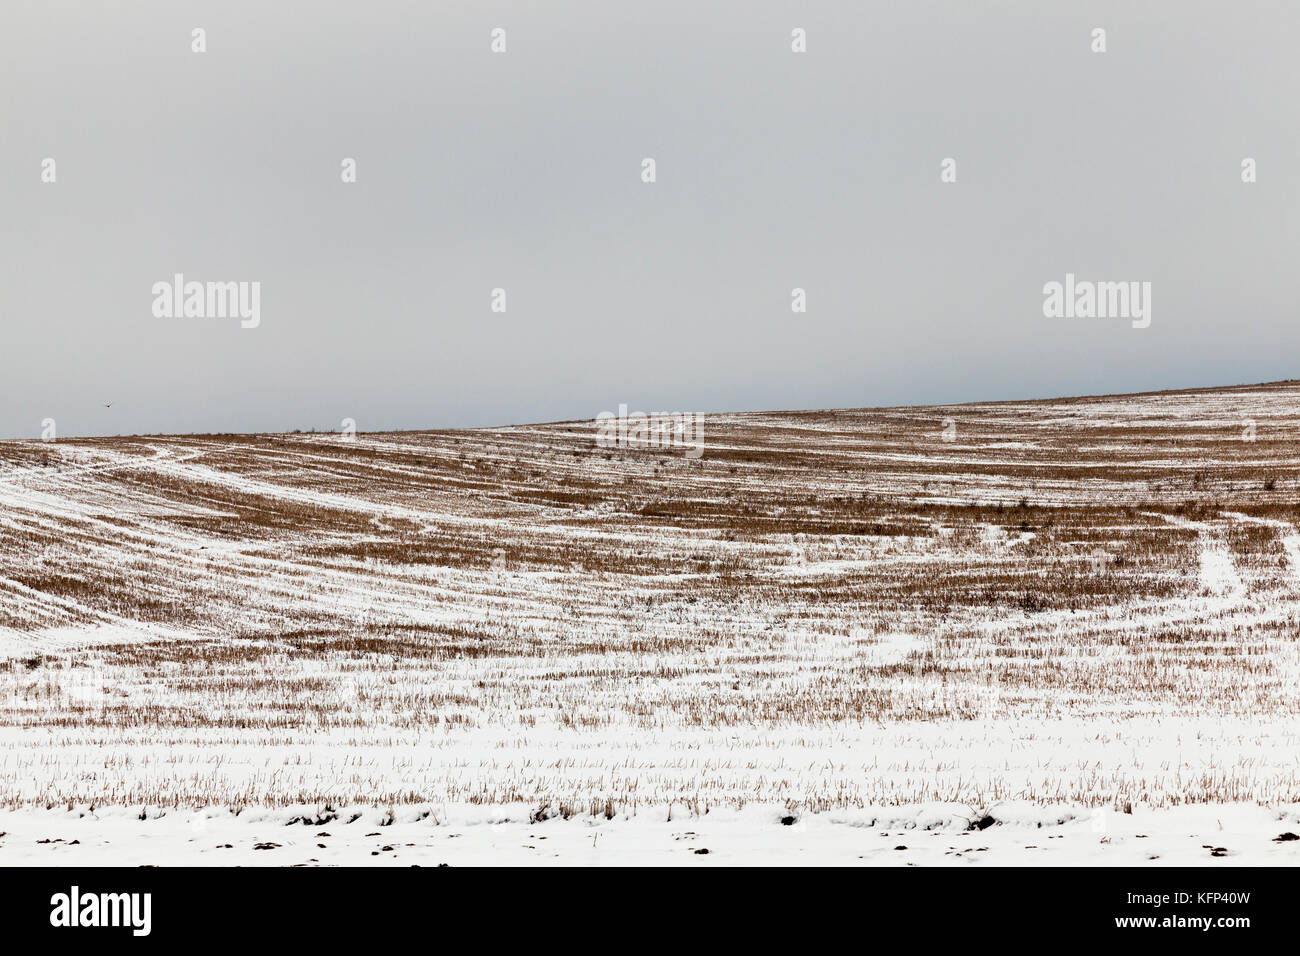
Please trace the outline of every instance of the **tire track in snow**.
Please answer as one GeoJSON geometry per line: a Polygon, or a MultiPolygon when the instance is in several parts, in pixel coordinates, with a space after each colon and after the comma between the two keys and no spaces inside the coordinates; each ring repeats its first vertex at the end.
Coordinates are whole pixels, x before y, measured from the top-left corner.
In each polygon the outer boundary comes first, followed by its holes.
{"type": "Polygon", "coordinates": [[[1201,592],[1210,596],[1239,599],[1245,596],[1246,588],[1225,541],[1220,533],[1206,523],[1151,511],[1148,516],[1158,517],[1175,526],[1197,531],[1199,540],[1199,580],[1201,592]]]}
{"type": "Polygon", "coordinates": [[[1295,527],[1286,521],[1252,516],[1235,512],[1225,512],[1225,515],[1239,522],[1252,524],[1274,528],[1278,533],[1279,539],[1287,558],[1292,583],[1300,587],[1300,534],[1295,527]]]}

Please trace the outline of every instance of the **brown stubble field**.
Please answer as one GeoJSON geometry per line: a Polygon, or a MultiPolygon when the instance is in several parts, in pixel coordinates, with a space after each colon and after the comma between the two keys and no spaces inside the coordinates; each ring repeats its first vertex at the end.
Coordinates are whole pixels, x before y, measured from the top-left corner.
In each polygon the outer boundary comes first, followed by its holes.
{"type": "Polygon", "coordinates": [[[525,803],[580,814],[679,803],[695,810],[766,802],[816,810],[931,801],[1021,801],[1116,806],[1300,800],[1300,382],[1185,392],[959,406],[707,415],[702,458],[671,450],[598,447],[594,422],[402,433],[166,436],[0,442],[0,798],[10,807],[78,804],[525,803]]]}

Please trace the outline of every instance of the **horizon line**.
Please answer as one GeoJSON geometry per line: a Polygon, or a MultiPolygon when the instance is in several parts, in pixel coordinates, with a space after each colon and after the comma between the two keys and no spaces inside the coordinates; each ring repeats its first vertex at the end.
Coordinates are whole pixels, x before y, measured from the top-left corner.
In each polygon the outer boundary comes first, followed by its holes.
{"type": "MultiPolygon", "coordinates": [[[[1145,390],[1129,392],[1101,393],[997,399],[982,399],[951,402],[864,406],[830,406],[778,409],[722,410],[699,412],[634,412],[643,415],[689,414],[701,417],[798,414],[818,412],[885,411],[904,409],[945,408],[1132,398],[1205,392],[1223,392],[1300,384],[1300,378],[1269,381],[1145,390]]],[[[32,438],[0,437],[0,443],[53,443],[61,441],[91,441],[101,439],[208,437],[240,436],[247,437],[297,435],[341,435],[343,430],[310,428],[279,431],[152,432],[106,435],[68,435],[50,439],[32,438]]],[[[357,429],[355,433],[368,435],[417,434],[432,432],[476,432],[515,428],[594,423],[597,416],[590,417],[475,426],[402,428],[365,430],[357,429]]]]}

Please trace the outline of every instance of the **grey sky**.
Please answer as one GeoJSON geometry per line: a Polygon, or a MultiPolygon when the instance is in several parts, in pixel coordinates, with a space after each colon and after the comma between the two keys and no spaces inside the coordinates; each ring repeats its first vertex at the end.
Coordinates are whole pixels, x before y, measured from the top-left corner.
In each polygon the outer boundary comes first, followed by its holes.
{"type": "Polygon", "coordinates": [[[361,430],[493,424],[587,417],[606,409],[710,411],[940,402],[1210,385],[1295,377],[1300,341],[1295,285],[1300,196],[1299,13],[1293,3],[961,3],[587,2],[335,3],[5,3],[0,10],[0,308],[5,356],[0,386],[0,436],[36,436],[51,416],[61,435],[328,428],[351,416],[361,430]],[[1044,319],[1042,286],[1069,273],[1092,279],[1151,281],[1153,323],[1145,330],[1121,320],[1044,319]],[[189,279],[261,281],[261,327],[241,330],[237,319],[154,318],[151,286],[178,271],[189,279]],[[791,28],[807,29],[808,53],[790,52],[791,28]],[[508,53],[492,55],[489,32],[507,29],[508,53]],[[207,53],[190,53],[191,28],[207,29],[207,53]],[[357,158],[358,183],[340,182],[342,158],[357,158]],[[1242,157],[1257,159],[1259,182],[1241,183],[1242,157]],[[658,182],[640,182],[641,158],[656,158],[658,182]],[[42,158],[57,160],[57,184],[40,183],[42,158]],[[808,313],[790,312],[793,287],[807,289],[808,313]],[[489,311],[492,288],[507,289],[508,312],[489,311]],[[939,182],[943,158],[957,159],[957,183],[939,182]],[[1089,50],[1095,26],[1107,29],[1107,53],[1089,50]]]}

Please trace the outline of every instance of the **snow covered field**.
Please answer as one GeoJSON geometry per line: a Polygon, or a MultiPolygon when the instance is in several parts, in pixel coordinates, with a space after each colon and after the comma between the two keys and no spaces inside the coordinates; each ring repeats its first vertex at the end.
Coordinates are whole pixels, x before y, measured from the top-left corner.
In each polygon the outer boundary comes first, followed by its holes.
{"type": "Polygon", "coordinates": [[[1198,806],[1122,812],[1004,804],[985,816],[963,806],[936,804],[792,815],[779,808],[753,806],[695,816],[684,809],[608,819],[598,816],[533,821],[536,810],[523,805],[443,808],[413,804],[393,811],[370,807],[246,809],[237,816],[227,810],[160,811],[142,822],[139,812],[115,808],[95,811],[21,810],[0,812],[0,861],[12,865],[80,866],[149,865],[329,866],[602,865],[1060,866],[1093,865],[1209,866],[1300,865],[1300,805],[1281,811],[1252,806],[1198,806]]]}
{"type": "Polygon", "coordinates": [[[191,436],[0,442],[0,833],[0,861],[225,863],[714,862],[946,863],[1295,862],[1295,810],[1300,790],[1300,384],[1020,403],[706,416],[702,458],[662,449],[600,447],[592,421],[453,432],[191,436]],[[358,823],[284,826],[285,807],[358,807],[358,823]],[[934,812],[996,819],[986,830],[922,823],[934,812]],[[363,821],[391,813],[391,829],[363,821]]]}

